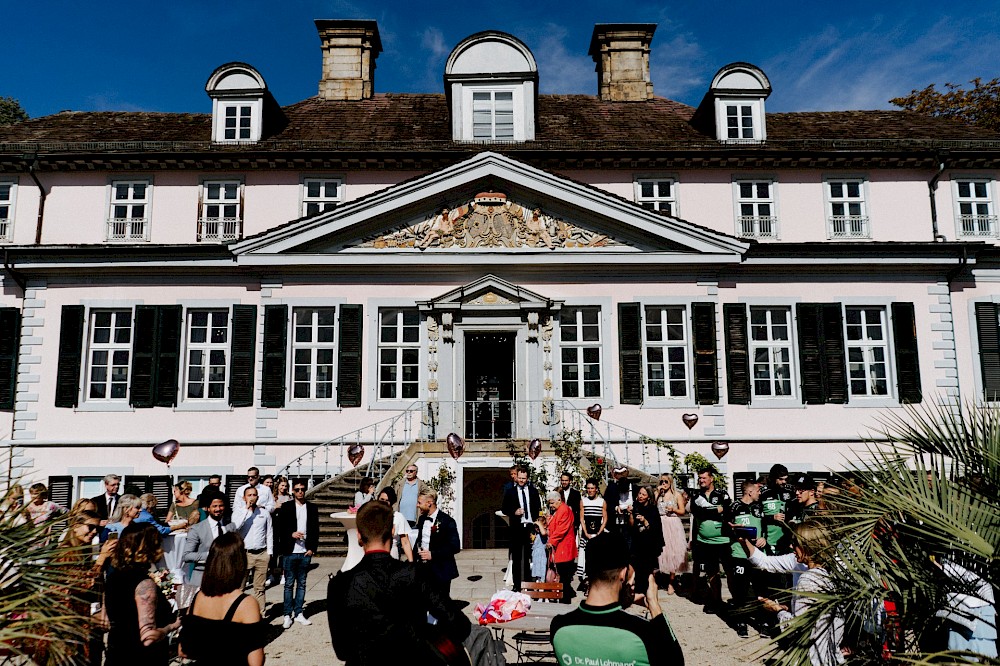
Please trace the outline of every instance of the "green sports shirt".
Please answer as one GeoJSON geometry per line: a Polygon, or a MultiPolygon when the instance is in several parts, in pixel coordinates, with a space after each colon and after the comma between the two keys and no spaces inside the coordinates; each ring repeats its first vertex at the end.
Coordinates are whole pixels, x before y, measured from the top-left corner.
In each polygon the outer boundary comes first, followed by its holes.
{"type": "Polygon", "coordinates": [[[604,606],[589,606],[584,602],[575,610],[553,618],[551,626],[551,640],[558,663],[565,666],[684,666],[683,652],[665,615],[661,615],[649,621],[624,611],[618,603],[604,606]]]}

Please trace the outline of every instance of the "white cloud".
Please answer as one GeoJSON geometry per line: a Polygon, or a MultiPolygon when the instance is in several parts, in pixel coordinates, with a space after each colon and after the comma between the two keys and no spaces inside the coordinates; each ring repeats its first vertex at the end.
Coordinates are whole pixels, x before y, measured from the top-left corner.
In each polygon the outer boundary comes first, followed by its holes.
{"type": "Polygon", "coordinates": [[[421,45],[423,49],[430,51],[432,59],[438,60],[443,58],[449,54],[451,49],[445,42],[443,32],[438,28],[432,26],[425,29],[422,34],[421,39],[421,45]]]}
{"type": "Polygon", "coordinates": [[[595,94],[597,85],[592,58],[585,54],[574,54],[567,49],[565,42],[569,33],[565,27],[553,24],[547,24],[541,33],[532,51],[535,56],[540,78],[539,83],[540,92],[547,94],[595,94]]]}
{"type": "MultiPolygon", "coordinates": [[[[695,106],[700,100],[700,95],[708,86],[708,78],[711,74],[702,47],[692,36],[678,32],[668,41],[659,41],[654,37],[650,58],[650,73],[654,88],[655,95],[680,101],[682,99],[695,106]],[[691,100],[692,93],[699,98],[691,100]]],[[[671,34],[670,26],[665,26],[663,32],[671,34]]]]}
{"type": "Polygon", "coordinates": [[[90,95],[86,98],[86,110],[95,111],[116,111],[135,112],[148,111],[149,109],[133,103],[121,100],[117,92],[112,91],[110,92],[98,93],[90,95]]]}

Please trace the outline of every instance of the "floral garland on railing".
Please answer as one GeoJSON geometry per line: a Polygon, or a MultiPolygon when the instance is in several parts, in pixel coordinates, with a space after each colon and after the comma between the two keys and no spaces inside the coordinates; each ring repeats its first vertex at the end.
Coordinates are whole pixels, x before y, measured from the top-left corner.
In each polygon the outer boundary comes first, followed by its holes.
{"type": "Polygon", "coordinates": [[[585,480],[581,464],[583,453],[583,444],[582,433],[580,429],[572,430],[564,429],[553,438],[551,442],[557,461],[557,470],[558,474],[569,473],[572,477],[572,487],[582,488],[585,480]]]}
{"type": "Polygon", "coordinates": [[[720,473],[717,467],[706,458],[699,453],[690,453],[684,457],[683,462],[689,473],[696,476],[698,469],[709,469],[713,477],[715,488],[725,489],[729,486],[726,477],[720,473]]]}
{"type": "Polygon", "coordinates": [[[437,506],[443,511],[450,514],[455,497],[454,483],[458,479],[456,474],[447,461],[441,463],[436,475],[429,479],[428,485],[438,493],[437,506]]]}
{"type": "Polygon", "coordinates": [[[523,447],[518,445],[521,443],[510,439],[507,443],[507,448],[513,460],[513,464],[519,466],[523,467],[528,470],[529,481],[534,484],[536,488],[543,489],[548,489],[548,470],[541,464],[535,466],[523,447]]]}
{"type": "Polygon", "coordinates": [[[642,445],[655,445],[657,448],[666,450],[668,456],[671,464],[671,473],[675,476],[681,472],[681,459],[674,445],[669,442],[659,439],[649,437],[642,435],[641,439],[642,445]]]}

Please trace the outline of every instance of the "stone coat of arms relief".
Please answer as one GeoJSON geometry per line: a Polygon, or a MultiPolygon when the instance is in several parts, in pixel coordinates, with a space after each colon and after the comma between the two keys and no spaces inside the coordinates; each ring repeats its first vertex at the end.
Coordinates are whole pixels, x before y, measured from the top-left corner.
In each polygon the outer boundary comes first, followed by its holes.
{"type": "Polygon", "coordinates": [[[546,214],[538,207],[531,209],[508,200],[505,194],[496,192],[486,192],[476,195],[469,203],[453,208],[443,208],[427,219],[417,224],[364,240],[359,246],[363,248],[412,248],[423,250],[434,247],[445,248],[546,248],[552,250],[559,248],[591,248],[623,245],[607,235],[584,229],[546,214]]]}

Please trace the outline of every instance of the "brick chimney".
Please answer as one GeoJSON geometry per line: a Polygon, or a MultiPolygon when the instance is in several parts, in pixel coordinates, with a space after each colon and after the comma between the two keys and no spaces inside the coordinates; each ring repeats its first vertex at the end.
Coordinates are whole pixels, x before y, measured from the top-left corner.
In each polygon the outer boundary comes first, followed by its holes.
{"type": "Polygon", "coordinates": [[[373,20],[330,20],[316,19],[315,23],[320,37],[323,56],[322,67],[322,77],[319,84],[319,97],[330,100],[359,100],[372,98],[374,91],[375,60],[382,49],[377,23],[373,20]]]}
{"type": "Polygon", "coordinates": [[[650,78],[649,63],[650,44],[657,24],[595,24],[588,54],[595,60],[598,77],[598,92],[600,99],[608,101],[644,101],[653,98],[653,86],[650,78]]]}

